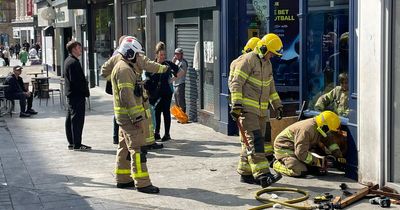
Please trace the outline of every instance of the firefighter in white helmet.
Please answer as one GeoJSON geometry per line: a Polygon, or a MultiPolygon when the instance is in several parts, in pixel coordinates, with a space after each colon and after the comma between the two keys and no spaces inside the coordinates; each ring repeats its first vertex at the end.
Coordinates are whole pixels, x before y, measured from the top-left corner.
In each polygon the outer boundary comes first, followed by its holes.
{"type": "Polygon", "coordinates": [[[241,181],[248,183],[260,182],[262,187],[267,187],[281,178],[280,174],[274,175],[270,172],[269,163],[265,156],[264,149],[265,132],[267,120],[267,112],[270,102],[274,110],[279,110],[278,116],[281,116],[283,111],[280,99],[275,89],[270,58],[277,56],[282,56],[281,52],[283,45],[281,40],[276,34],[267,34],[261,40],[257,42],[257,45],[253,51],[239,57],[231,66],[231,70],[233,74],[229,79],[229,87],[231,94],[231,102],[232,106],[231,115],[235,121],[239,120],[243,127],[250,145],[253,149],[254,153],[249,155],[246,151],[246,147],[242,140],[242,151],[240,155],[240,160],[238,168],[238,172],[241,176],[241,181]]]}
{"type": "Polygon", "coordinates": [[[122,42],[118,50],[122,57],[115,65],[111,74],[111,78],[114,101],[114,111],[116,120],[120,127],[120,139],[117,154],[116,179],[117,183],[117,187],[122,188],[135,186],[139,192],[150,193],[159,193],[159,188],[152,186],[146,164],[146,139],[145,135],[147,127],[146,122],[150,117],[146,111],[144,106],[146,102],[144,97],[143,91],[142,72],[144,67],[148,71],[156,73],[163,73],[169,68],[151,61],[143,55],[144,52],[141,44],[134,37],[126,37],[122,42]]]}

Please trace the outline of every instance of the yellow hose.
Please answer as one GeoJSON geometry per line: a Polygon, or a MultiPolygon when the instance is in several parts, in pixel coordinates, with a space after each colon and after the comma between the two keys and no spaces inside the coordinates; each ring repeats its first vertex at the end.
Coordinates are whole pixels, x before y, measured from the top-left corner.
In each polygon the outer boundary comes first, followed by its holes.
{"type": "Polygon", "coordinates": [[[303,206],[293,205],[294,203],[298,203],[307,200],[309,197],[309,192],[294,188],[276,187],[269,187],[261,190],[257,192],[255,198],[259,201],[266,204],[249,209],[250,210],[259,210],[269,208],[273,206],[275,204],[281,204],[281,205],[296,209],[307,210],[311,210],[316,208],[316,206],[303,206]],[[261,195],[268,192],[274,192],[277,191],[286,191],[295,192],[304,195],[304,196],[297,198],[289,200],[281,201],[276,199],[262,198],[261,195]]]}

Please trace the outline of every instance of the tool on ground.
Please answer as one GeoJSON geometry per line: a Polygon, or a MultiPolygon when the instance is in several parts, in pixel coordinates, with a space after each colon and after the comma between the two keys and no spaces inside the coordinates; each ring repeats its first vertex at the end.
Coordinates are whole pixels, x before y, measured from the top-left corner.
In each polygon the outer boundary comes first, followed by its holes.
{"type": "Polygon", "coordinates": [[[333,197],[334,196],[329,193],[325,193],[322,195],[314,197],[314,203],[319,204],[325,202],[331,201],[331,200],[333,197]]]}
{"type": "Polygon", "coordinates": [[[389,198],[387,197],[374,197],[376,198],[369,199],[369,203],[371,204],[380,205],[380,207],[385,208],[389,208],[391,204],[391,202],[389,198]]]}
{"type": "Polygon", "coordinates": [[[248,141],[247,136],[246,136],[242,125],[239,121],[238,119],[236,122],[239,129],[240,133],[242,137],[242,140],[246,147],[247,155],[251,155],[255,153],[254,148],[251,147],[248,141]]]}
{"type": "Polygon", "coordinates": [[[341,183],[339,187],[340,187],[342,192],[343,192],[343,195],[347,197],[348,196],[352,195],[354,193],[352,193],[347,190],[348,188],[347,184],[343,183],[341,183]]]}

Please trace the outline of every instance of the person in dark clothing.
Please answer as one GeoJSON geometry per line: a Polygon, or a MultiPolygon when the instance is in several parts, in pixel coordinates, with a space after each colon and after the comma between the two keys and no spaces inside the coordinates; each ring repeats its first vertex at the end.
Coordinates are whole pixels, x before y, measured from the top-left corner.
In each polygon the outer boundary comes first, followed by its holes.
{"type": "Polygon", "coordinates": [[[19,58],[19,54],[21,49],[21,45],[18,43],[16,43],[15,48],[16,58],[18,59],[19,58]]]}
{"type": "Polygon", "coordinates": [[[85,116],[85,98],[90,96],[90,94],[87,81],[84,74],[83,70],[78,58],[82,53],[81,43],[72,40],[67,43],[66,48],[70,55],[64,60],[64,64],[65,92],[66,97],[67,95],[68,108],[66,120],[65,125],[66,134],[69,145],[68,144],[68,149],[78,151],[86,151],[91,150],[91,146],[83,145],[82,142],[82,132],[84,124],[85,116]]]}
{"type": "Polygon", "coordinates": [[[6,79],[5,83],[3,84],[8,85],[8,86],[6,90],[5,95],[8,100],[19,100],[20,106],[20,117],[22,118],[37,114],[37,112],[36,111],[32,109],[33,95],[30,91],[25,88],[23,80],[20,76],[23,68],[20,66],[15,66],[13,69],[13,74],[9,75],[6,79]]]}
{"type": "Polygon", "coordinates": [[[156,61],[161,64],[166,65],[170,67],[165,73],[161,74],[152,74],[146,71],[146,88],[149,93],[149,101],[151,105],[155,107],[155,129],[154,136],[156,140],[167,141],[171,139],[170,134],[171,117],[170,108],[173,92],[172,82],[178,78],[183,76],[183,71],[180,71],[179,67],[172,62],[166,60],[165,49],[165,45],[163,42],[159,42],[156,46],[156,61]],[[165,133],[162,139],[160,133],[161,117],[161,113],[163,113],[165,133]]]}
{"type": "Polygon", "coordinates": [[[26,50],[29,50],[30,48],[30,44],[25,40],[23,44],[23,48],[24,46],[26,50]]]}

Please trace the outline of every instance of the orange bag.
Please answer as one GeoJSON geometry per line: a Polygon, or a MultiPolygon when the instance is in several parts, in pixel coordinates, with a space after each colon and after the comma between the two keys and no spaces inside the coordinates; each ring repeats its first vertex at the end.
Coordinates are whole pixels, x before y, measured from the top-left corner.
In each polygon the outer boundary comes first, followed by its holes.
{"type": "Polygon", "coordinates": [[[183,124],[188,123],[188,117],[186,113],[184,112],[183,111],[179,106],[175,105],[173,105],[170,110],[171,114],[181,123],[183,124]]]}

